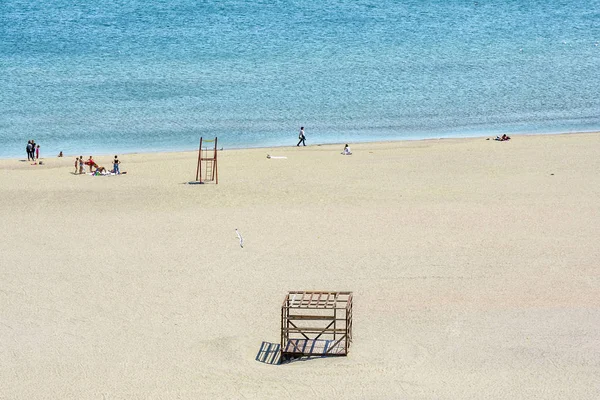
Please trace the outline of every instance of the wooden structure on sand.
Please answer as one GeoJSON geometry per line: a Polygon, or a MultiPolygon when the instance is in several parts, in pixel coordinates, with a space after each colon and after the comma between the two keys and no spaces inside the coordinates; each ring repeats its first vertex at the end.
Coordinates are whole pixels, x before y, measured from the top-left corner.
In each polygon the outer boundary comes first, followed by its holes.
{"type": "Polygon", "coordinates": [[[291,291],[286,296],[281,308],[281,360],[284,361],[291,358],[306,356],[347,356],[352,339],[352,292],[347,291],[341,292],[313,291],[291,291]]]}
{"type": "Polygon", "coordinates": [[[212,140],[204,140],[201,136],[199,148],[196,178],[196,182],[200,183],[204,183],[208,181],[213,181],[218,185],[217,156],[217,137],[212,140]],[[214,143],[214,150],[202,146],[207,143],[214,143]]]}

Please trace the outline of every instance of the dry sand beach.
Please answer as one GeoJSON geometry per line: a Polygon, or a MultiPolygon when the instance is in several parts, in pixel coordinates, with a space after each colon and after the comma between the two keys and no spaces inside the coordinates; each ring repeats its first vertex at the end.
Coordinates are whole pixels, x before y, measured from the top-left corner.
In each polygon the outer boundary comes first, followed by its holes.
{"type": "MultiPolygon", "coordinates": [[[[284,399],[288,398],[371,399],[596,399],[600,397],[600,139],[599,133],[515,137],[507,143],[482,138],[363,144],[352,145],[353,156],[340,156],[343,145],[221,151],[219,155],[219,184],[186,185],[194,177],[196,152],[119,155],[127,175],[116,177],[73,176],[73,157],[46,159],[42,167],[15,160],[0,160],[0,399],[284,399]],[[279,342],[280,305],[288,290],[350,290],[354,292],[354,340],[348,357],[312,359],[277,366],[255,360],[262,342],[279,342]],[[234,229],[241,231],[246,245],[241,249],[234,229]],[[288,157],[284,159],[266,159],[267,154],[288,157]]],[[[103,165],[109,165],[113,155],[95,157],[103,165]]]]}

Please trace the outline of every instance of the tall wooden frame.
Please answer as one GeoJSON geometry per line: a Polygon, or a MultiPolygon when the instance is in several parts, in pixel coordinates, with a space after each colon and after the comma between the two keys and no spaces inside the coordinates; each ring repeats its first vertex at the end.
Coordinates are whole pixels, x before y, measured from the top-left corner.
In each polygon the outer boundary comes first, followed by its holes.
{"type": "Polygon", "coordinates": [[[207,181],[213,181],[218,184],[217,155],[217,137],[214,138],[214,140],[204,140],[201,136],[200,141],[198,155],[198,159],[196,177],[196,181],[201,183],[205,183],[207,181]],[[214,142],[214,151],[210,152],[208,148],[203,148],[203,142],[214,142]],[[203,176],[202,163],[204,160],[204,178],[203,176]]]}
{"type": "Polygon", "coordinates": [[[352,339],[352,292],[346,291],[340,292],[318,291],[291,291],[286,296],[282,305],[281,314],[281,360],[284,361],[291,358],[306,356],[347,356],[352,339]]]}

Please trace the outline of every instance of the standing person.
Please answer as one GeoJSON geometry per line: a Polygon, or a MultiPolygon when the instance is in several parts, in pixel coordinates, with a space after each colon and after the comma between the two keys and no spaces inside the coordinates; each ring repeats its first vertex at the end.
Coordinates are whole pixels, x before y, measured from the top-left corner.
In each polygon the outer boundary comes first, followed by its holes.
{"type": "Polygon", "coordinates": [[[79,172],[80,174],[84,174],[84,165],[83,158],[84,157],[80,156],[79,161],[79,172]]]}
{"type": "Polygon", "coordinates": [[[30,161],[32,152],[32,144],[30,139],[27,144],[26,149],[28,160],[29,161],[30,161]]]}
{"type": "Polygon", "coordinates": [[[117,157],[117,155],[114,156],[113,166],[113,170],[115,174],[120,174],[119,166],[120,162],[117,157]]]}
{"type": "Polygon", "coordinates": [[[92,169],[96,164],[92,157],[93,156],[89,156],[89,159],[84,163],[89,166],[90,172],[90,173],[93,172],[92,169]]]}
{"type": "Polygon", "coordinates": [[[76,156],[74,164],[75,171],[75,174],[79,173],[78,172],[78,168],[79,160],[76,156]]]}
{"type": "Polygon", "coordinates": [[[39,159],[40,145],[37,145],[36,150],[36,160],[40,160],[39,159]]]}
{"type": "Polygon", "coordinates": [[[299,137],[299,141],[297,145],[297,148],[302,142],[303,146],[306,146],[305,141],[304,127],[301,127],[300,130],[299,137]]]}
{"type": "Polygon", "coordinates": [[[35,156],[36,144],[34,140],[32,140],[31,143],[32,143],[31,152],[31,160],[34,161],[35,161],[35,156]]]}

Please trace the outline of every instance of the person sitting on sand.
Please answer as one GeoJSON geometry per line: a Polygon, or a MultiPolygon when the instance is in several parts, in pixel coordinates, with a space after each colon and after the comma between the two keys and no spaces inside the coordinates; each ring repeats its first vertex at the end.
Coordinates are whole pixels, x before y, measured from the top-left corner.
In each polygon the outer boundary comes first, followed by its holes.
{"type": "Polygon", "coordinates": [[[510,140],[510,137],[505,134],[504,133],[501,139],[501,141],[505,141],[510,140]]]}
{"type": "Polygon", "coordinates": [[[94,163],[93,168],[95,168],[94,174],[97,175],[106,175],[113,172],[108,170],[105,167],[101,166],[97,165],[99,164],[94,163]]]}
{"type": "Polygon", "coordinates": [[[347,143],[344,148],[342,153],[340,154],[345,155],[352,155],[352,153],[347,143]]]}
{"type": "Polygon", "coordinates": [[[63,157],[63,153],[61,150],[58,155],[58,157],[63,157]]]}

